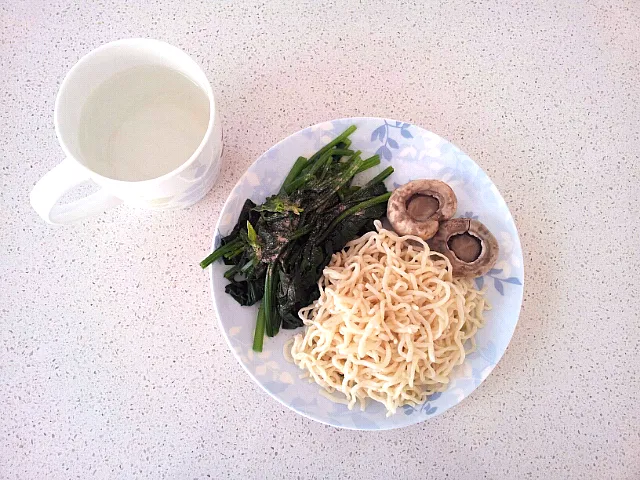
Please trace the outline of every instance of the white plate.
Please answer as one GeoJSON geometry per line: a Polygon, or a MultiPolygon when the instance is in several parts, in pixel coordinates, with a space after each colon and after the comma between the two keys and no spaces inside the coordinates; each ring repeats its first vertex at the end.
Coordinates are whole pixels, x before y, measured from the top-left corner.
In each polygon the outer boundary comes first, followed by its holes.
{"type": "Polygon", "coordinates": [[[363,157],[379,153],[382,160],[380,166],[362,174],[360,180],[365,181],[387,166],[392,165],[396,172],[385,182],[390,190],[413,179],[432,178],[448,182],[458,197],[458,216],[478,218],[497,237],[501,254],[494,269],[476,281],[481,285],[487,285],[487,297],[493,308],[486,313],[487,325],[477,333],[477,351],[469,355],[463,364],[455,369],[450,387],[441,394],[432,395],[422,406],[400,408],[395,415],[387,418],[383,404],[371,401],[364,412],[357,407],[350,411],[346,406],[334,403],[319,394],[319,386],[299,378],[302,371],[283,357],[283,345],[288,338],[304,330],[282,330],[275,338],[265,338],[264,351],[258,355],[251,350],[257,307],[241,307],[224,290],[227,281],[223,276],[226,266],[219,261],[211,267],[212,294],[220,326],[233,353],[249,375],[273,397],[296,412],[315,420],[337,427],[368,430],[380,430],[402,427],[422,421],[441,413],[462,401],[485,379],[502,356],[511,338],[518,319],[523,293],[523,261],[519,237],[512,217],[504,201],[494,184],[475,162],[453,145],[435,134],[413,125],[381,118],[347,118],[319,124],[297,132],[272,147],[258,159],[241,178],[223,207],[216,230],[213,245],[218,247],[220,236],[228,234],[235,224],[244,200],[249,197],[258,204],[277,191],[298,156],[308,157],[354,123],[358,128],[351,136],[353,149],[363,150],[363,157]]]}

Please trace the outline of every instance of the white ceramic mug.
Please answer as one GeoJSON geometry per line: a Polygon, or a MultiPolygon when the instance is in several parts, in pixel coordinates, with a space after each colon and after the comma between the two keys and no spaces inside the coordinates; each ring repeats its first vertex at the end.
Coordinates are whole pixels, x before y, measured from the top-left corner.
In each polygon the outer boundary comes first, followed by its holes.
{"type": "Polygon", "coordinates": [[[183,208],[197,202],[210,190],[219,173],[222,148],[222,131],[220,117],[210,84],[201,68],[183,51],[164,42],[148,39],[125,39],[105,44],[83,57],[69,72],[63,81],[56,99],[54,118],[56,133],[66,158],[41,178],[34,187],[30,196],[32,206],[43,219],[52,224],[66,224],[103,211],[122,202],[138,207],[153,209],[183,208]],[[128,69],[145,66],[170,68],[185,76],[196,84],[205,93],[209,103],[209,121],[205,134],[195,152],[175,169],[156,178],[134,181],[117,180],[99,173],[91,167],[80,147],[79,136],[82,109],[93,90],[106,80],[128,69]],[[90,180],[98,184],[100,190],[82,199],[66,204],[57,204],[61,197],[71,189],[90,180]]]}

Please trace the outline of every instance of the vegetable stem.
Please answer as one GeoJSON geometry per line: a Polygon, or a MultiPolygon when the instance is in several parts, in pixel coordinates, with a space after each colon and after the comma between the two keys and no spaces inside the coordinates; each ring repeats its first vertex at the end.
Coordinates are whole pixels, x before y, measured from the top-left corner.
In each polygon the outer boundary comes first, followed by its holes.
{"type": "Polygon", "coordinates": [[[393,167],[389,166],[369,181],[365,186],[366,187],[370,186],[379,182],[383,181],[393,173],[394,171],[393,167]]]}
{"type": "Polygon", "coordinates": [[[386,202],[392,194],[390,191],[386,193],[369,199],[359,203],[341,213],[341,214],[332,221],[326,229],[324,234],[316,242],[316,244],[320,243],[325,240],[329,233],[343,220],[349,216],[378,204],[386,202]]]}
{"type": "Polygon", "coordinates": [[[346,139],[336,145],[336,148],[340,149],[349,148],[352,142],[351,141],[349,138],[346,138],[346,139]]]}
{"type": "Polygon", "coordinates": [[[356,173],[360,173],[368,169],[378,165],[380,164],[380,159],[379,155],[374,155],[363,162],[361,166],[357,171],[356,173]]]}
{"type": "Polygon", "coordinates": [[[308,160],[304,157],[300,156],[296,161],[293,166],[289,173],[285,179],[281,187],[280,192],[283,193],[287,184],[291,182],[298,176],[305,166],[308,160]]]}
{"type": "Polygon", "coordinates": [[[330,151],[332,156],[340,158],[344,156],[348,156],[353,155],[354,151],[346,148],[342,149],[337,148],[330,151]]]}
{"type": "Polygon", "coordinates": [[[300,228],[295,231],[292,236],[288,239],[289,241],[290,242],[299,238],[311,232],[313,227],[311,225],[307,225],[305,226],[300,228]]]}
{"type": "Polygon", "coordinates": [[[309,162],[313,162],[319,158],[328,150],[332,148],[338,144],[347,140],[350,135],[358,128],[354,125],[352,125],[346,129],[346,130],[333,140],[316,152],[309,160],[309,162]]]}
{"type": "Polygon", "coordinates": [[[256,259],[253,259],[240,268],[240,271],[244,274],[246,274],[250,269],[250,268],[254,267],[256,263],[256,259]]]}
{"type": "Polygon", "coordinates": [[[265,303],[266,302],[262,301],[259,307],[255,330],[254,333],[253,345],[252,347],[254,351],[258,352],[262,352],[263,348],[263,344],[265,329],[265,303]]]}
{"type": "Polygon", "coordinates": [[[333,151],[328,151],[323,155],[309,167],[306,173],[303,172],[300,176],[287,185],[285,185],[285,190],[288,195],[292,193],[300,188],[310,180],[314,175],[326,162],[330,160],[335,150],[333,151]]]}
{"type": "MultiPolygon", "coordinates": [[[[354,153],[354,151],[349,149],[336,148],[336,149],[331,150],[331,156],[339,156],[340,158],[344,156],[352,156],[354,153]]],[[[313,165],[319,161],[324,155],[324,154],[319,157],[315,159],[312,157],[308,160],[305,167],[299,175],[304,175],[309,172],[313,165]]]]}
{"type": "Polygon", "coordinates": [[[230,280],[234,278],[237,273],[238,273],[239,269],[238,265],[235,265],[232,267],[224,273],[224,277],[230,280]]]}
{"type": "Polygon", "coordinates": [[[242,248],[242,241],[238,238],[231,242],[219,247],[215,250],[202,261],[200,263],[201,268],[205,268],[215,261],[224,256],[230,253],[233,253],[238,250],[242,248]]]}
{"type": "Polygon", "coordinates": [[[271,263],[267,268],[265,283],[265,287],[263,299],[264,306],[265,328],[267,336],[272,337],[276,335],[279,332],[278,315],[275,308],[275,296],[277,285],[277,281],[275,269],[275,264],[271,263]]]}
{"type": "Polygon", "coordinates": [[[361,151],[357,151],[351,156],[350,163],[346,169],[338,175],[338,179],[334,181],[330,191],[326,193],[323,197],[312,206],[313,209],[319,208],[330,200],[332,196],[336,194],[342,187],[351,181],[353,177],[364,161],[360,157],[361,151]]]}

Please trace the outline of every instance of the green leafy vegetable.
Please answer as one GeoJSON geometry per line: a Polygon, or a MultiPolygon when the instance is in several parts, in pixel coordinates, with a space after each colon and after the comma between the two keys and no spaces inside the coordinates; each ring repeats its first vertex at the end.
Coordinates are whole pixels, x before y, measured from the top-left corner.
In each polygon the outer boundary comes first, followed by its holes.
{"type": "Polygon", "coordinates": [[[351,141],[348,137],[357,127],[351,126],[309,158],[299,157],[286,177],[278,194],[270,197],[260,206],[248,199],[243,206],[237,223],[231,233],[222,239],[221,245],[201,262],[202,269],[219,259],[232,266],[223,274],[230,282],[224,290],[242,305],[251,305],[262,300],[256,324],[253,347],[254,351],[262,351],[264,335],[272,337],[282,328],[293,329],[303,325],[297,314],[298,310],[318,298],[317,283],[332,254],[344,247],[346,243],[373,228],[373,221],[385,215],[387,201],[390,195],[383,182],[394,170],[389,166],[362,187],[351,184],[355,175],[379,164],[381,159],[376,155],[363,161],[361,152],[349,149],[351,141]]]}
{"type": "Polygon", "coordinates": [[[261,352],[263,347],[263,343],[265,330],[265,314],[264,307],[265,303],[261,302],[258,313],[256,324],[255,334],[254,335],[253,350],[257,352],[261,352]]]}
{"type": "Polygon", "coordinates": [[[299,215],[303,210],[300,206],[292,202],[286,198],[276,196],[272,196],[267,199],[264,204],[261,205],[254,208],[255,211],[260,212],[269,212],[280,213],[289,211],[299,215]]]}

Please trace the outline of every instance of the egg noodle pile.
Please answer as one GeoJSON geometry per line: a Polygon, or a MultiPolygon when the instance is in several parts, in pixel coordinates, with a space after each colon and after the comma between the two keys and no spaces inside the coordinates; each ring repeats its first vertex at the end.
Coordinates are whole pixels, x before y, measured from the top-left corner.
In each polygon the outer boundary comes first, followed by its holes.
{"type": "Polygon", "coordinates": [[[347,404],[351,410],[357,402],[364,410],[367,397],[384,405],[388,415],[394,414],[399,406],[421,404],[429,395],[446,389],[452,370],[463,362],[466,355],[475,348],[474,334],[484,325],[483,312],[489,307],[471,279],[453,279],[450,261],[441,254],[431,251],[426,242],[415,236],[398,236],[375,221],[376,229],[348,243],[343,251],[334,254],[319,283],[320,298],[311,305],[300,310],[299,314],[306,326],[306,331],[296,336],[285,345],[285,356],[305,371],[309,379],[324,388],[324,395],[335,401],[347,404]]]}

